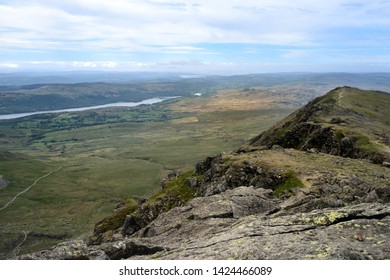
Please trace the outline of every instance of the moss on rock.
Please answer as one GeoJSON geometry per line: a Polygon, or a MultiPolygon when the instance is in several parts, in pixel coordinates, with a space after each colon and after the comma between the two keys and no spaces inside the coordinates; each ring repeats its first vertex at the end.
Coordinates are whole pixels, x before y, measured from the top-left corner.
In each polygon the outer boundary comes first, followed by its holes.
{"type": "Polygon", "coordinates": [[[177,206],[186,204],[190,200],[198,195],[191,189],[189,184],[188,179],[195,175],[195,171],[196,170],[192,169],[182,173],[175,178],[166,182],[165,187],[161,190],[152,196],[146,201],[145,205],[152,205],[158,203],[160,200],[165,202],[163,206],[162,212],[165,212],[177,206]]]}
{"type": "Polygon", "coordinates": [[[120,228],[123,224],[127,215],[134,211],[137,208],[138,202],[135,198],[130,197],[130,198],[125,199],[123,202],[123,206],[117,209],[108,216],[104,218],[101,222],[97,224],[95,228],[95,233],[97,230],[100,234],[101,233],[114,230],[120,228]]]}
{"type": "Polygon", "coordinates": [[[278,197],[284,193],[286,191],[288,191],[294,188],[299,188],[304,187],[304,185],[293,171],[289,171],[284,175],[286,179],[283,183],[282,183],[277,186],[274,191],[274,195],[278,197]]]}

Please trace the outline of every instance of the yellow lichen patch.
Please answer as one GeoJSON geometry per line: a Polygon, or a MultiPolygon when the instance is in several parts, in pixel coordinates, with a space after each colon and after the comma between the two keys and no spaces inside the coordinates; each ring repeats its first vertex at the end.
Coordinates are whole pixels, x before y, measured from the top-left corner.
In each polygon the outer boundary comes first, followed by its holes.
{"type": "Polygon", "coordinates": [[[327,253],[320,253],[316,255],[318,259],[324,259],[328,257],[330,255],[327,253]]]}
{"type": "Polygon", "coordinates": [[[326,213],[325,214],[325,215],[328,219],[330,223],[334,223],[335,221],[345,217],[345,215],[340,213],[334,212],[328,212],[326,213]]]}
{"type": "Polygon", "coordinates": [[[313,222],[318,225],[327,225],[328,223],[328,218],[325,216],[321,216],[317,217],[313,217],[313,222]]]}
{"type": "Polygon", "coordinates": [[[306,218],[303,220],[307,223],[313,223],[317,225],[328,225],[332,224],[336,221],[340,219],[345,217],[345,215],[341,213],[333,212],[326,212],[328,213],[324,213],[323,215],[310,218],[306,218]]]}
{"type": "Polygon", "coordinates": [[[327,258],[330,254],[329,255],[330,249],[330,247],[329,247],[325,245],[326,246],[322,246],[315,249],[316,252],[318,252],[316,256],[319,259],[323,259],[327,258]]]}

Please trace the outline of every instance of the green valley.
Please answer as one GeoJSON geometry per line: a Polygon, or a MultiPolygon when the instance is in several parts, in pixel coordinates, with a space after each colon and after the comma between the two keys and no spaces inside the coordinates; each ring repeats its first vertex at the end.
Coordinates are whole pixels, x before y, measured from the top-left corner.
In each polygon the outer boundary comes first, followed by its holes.
{"type": "Polygon", "coordinates": [[[0,208],[6,205],[18,194],[34,183],[37,179],[50,173],[1,211],[0,228],[1,241],[0,250],[2,258],[46,248],[65,239],[78,237],[85,238],[90,234],[95,224],[109,213],[123,200],[134,195],[141,196],[148,194],[159,188],[161,179],[169,173],[185,169],[208,155],[230,150],[242,144],[259,131],[267,128],[291,112],[295,106],[269,106],[269,101],[264,101],[269,92],[255,91],[242,97],[240,103],[234,108],[215,108],[221,103],[228,104],[242,92],[226,94],[223,91],[209,97],[192,97],[166,101],[161,104],[143,106],[132,108],[110,108],[86,112],[38,115],[15,120],[1,121],[0,126],[1,141],[0,164],[0,173],[9,186],[0,191],[0,208]],[[193,113],[194,104],[211,104],[209,109],[193,113]],[[261,99],[265,108],[253,108],[252,103],[262,104],[261,99]]]}

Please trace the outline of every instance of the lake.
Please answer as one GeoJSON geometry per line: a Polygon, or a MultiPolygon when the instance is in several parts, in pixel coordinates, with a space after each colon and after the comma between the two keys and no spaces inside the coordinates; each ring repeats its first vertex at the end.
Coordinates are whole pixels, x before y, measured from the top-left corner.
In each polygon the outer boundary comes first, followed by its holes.
{"type": "Polygon", "coordinates": [[[33,115],[42,114],[52,113],[75,112],[80,112],[82,111],[98,109],[112,107],[134,107],[142,105],[149,105],[159,103],[165,100],[176,98],[180,96],[174,96],[172,97],[168,97],[152,98],[148,99],[138,102],[122,102],[112,103],[94,106],[74,108],[55,110],[41,111],[21,113],[9,114],[0,115],[0,120],[7,120],[20,118],[33,115]]]}

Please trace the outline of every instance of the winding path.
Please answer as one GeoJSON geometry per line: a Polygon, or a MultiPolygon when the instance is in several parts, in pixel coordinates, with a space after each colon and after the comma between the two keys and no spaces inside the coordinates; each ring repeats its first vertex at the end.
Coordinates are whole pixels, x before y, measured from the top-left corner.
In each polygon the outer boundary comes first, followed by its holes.
{"type": "Polygon", "coordinates": [[[2,211],[4,210],[10,205],[21,195],[27,192],[40,181],[40,180],[45,178],[49,176],[53,173],[59,171],[62,167],[61,165],[58,169],[50,171],[50,172],[40,177],[34,181],[34,183],[27,187],[27,188],[16,195],[15,196],[15,197],[4,206],[1,209],[0,207],[0,211],[2,211]]]}
{"type": "Polygon", "coordinates": [[[343,94],[345,91],[345,89],[343,89],[339,92],[338,101],[338,105],[342,107],[341,100],[343,98],[343,94]]]}
{"type": "Polygon", "coordinates": [[[22,232],[24,235],[24,237],[22,241],[13,249],[11,254],[13,258],[16,257],[19,252],[21,247],[27,239],[29,233],[26,231],[22,231],[22,232]]]}

